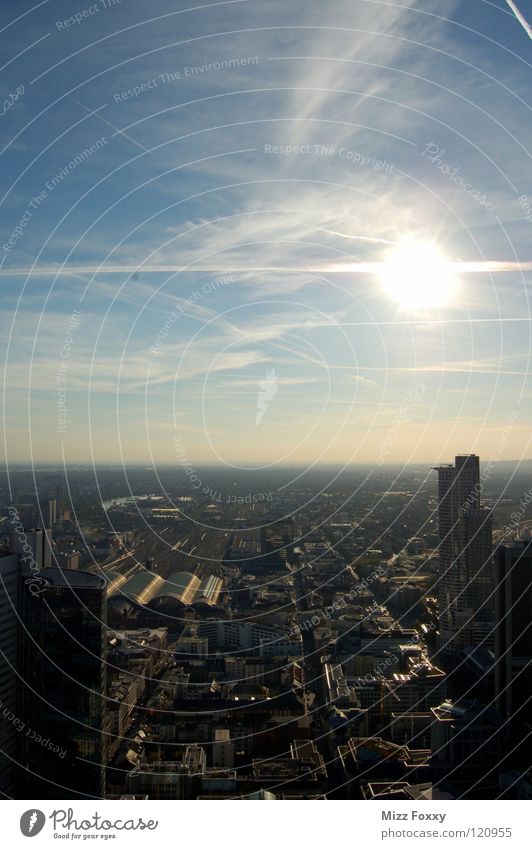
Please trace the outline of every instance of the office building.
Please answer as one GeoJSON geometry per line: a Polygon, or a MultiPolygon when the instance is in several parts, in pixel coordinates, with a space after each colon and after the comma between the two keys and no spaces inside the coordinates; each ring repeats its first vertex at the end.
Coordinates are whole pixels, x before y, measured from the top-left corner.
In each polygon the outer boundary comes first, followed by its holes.
{"type": "Polygon", "coordinates": [[[11,546],[13,552],[20,555],[21,559],[21,570],[27,572],[36,572],[40,570],[49,568],[51,565],[51,532],[49,529],[37,528],[29,530],[25,530],[24,533],[12,533],[11,546]]]}
{"type": "Polygon", "coordinates": [[[532,695],[532,541],[520,541],[512,544],[499,546],[495,555],[496,590],[495,597],[495,687],[498,711],[514,726],[524,719],[528,709],[529,715],[532,695]]]}
{"type": "Polygon", "coordinates": [[[479,457],[475,455],[460,455],[455,458],[455,465],[437,465],[438,479],[439,567],[438,605],[439,609],[439,650],[441,659],[452,659],[461,650],[478,641],[480,634],[488,647],[493,646],[493,604],[491,598],[493,587],[492,541],[491,513],[480,506],[480,490],[479,457]]]}
{"type": "Polygon", "coordinates": [[[137,766],[127,776],[127,793],[146,795],[148,799],[169,800],[178,800],[196,798],[201,788],[202,777],[205,773],[207,761],[205,750],[195,745],[185,747],[181,754],[180,760],[167,762],[159,761],[150,764],[144,763],[137,766]]]}
{"type": "Polygon", "coordinates": [[[497,711],[474,700],[465,699],[457,702],[447,701],[430,710],[434,717],[431,729],[431,756],[432,778],[435,783],[456,788],[462,796],[472,795],[477,798],[489,798],[497,793],[498,773],[507,745],[507,730],[503,720],[497,711]]]}
{"type": "Polygon", "coordinates": [[[54,499],[49,499],[46,505],[46,509],[45,518],[47,519],[47,523],[49,527],[53,527],[57,522],[57,501],[54,499]]]}
{"type": "Polygon", "coordinates": [[[17,554],[1,551],[0,556],[0,704],[2,711],[0,718],[0,798],[13,797],[14,789],[17,738],[21,730],[21,721],[17,711],[17,678],[16,674],[19,591],[19,558],[17,554]]]}
{"type": "Polygon", "coordinates": [[[235,760],[235,744],[231,740],[230,729],[219,728],[214,731],[214,740],[212,748],[212,761],[213,767],[221,769],[233,769],[235,760]]]}
{"type": "Polygon", "coordinates": [[[102,798],[105,793],[106,740],[103,733],[105,716],[106,604],[105,582],[103,578],[83,571],[52,568],[40,571],[40,582],[37,593],[34,584],[22,584],[22,613],[20,647],[20,681],[19,706],[25,725],[24,734],[20,735],[20,791],[17,798],[102,798]]]}

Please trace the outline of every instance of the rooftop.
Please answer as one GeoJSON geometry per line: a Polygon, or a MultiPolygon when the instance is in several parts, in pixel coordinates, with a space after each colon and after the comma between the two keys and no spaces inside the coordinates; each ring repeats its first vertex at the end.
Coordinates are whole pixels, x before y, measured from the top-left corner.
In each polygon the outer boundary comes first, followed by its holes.
{"type": "Polygon", "coordinates": [[[55,568],[47,568],[30,573],[26,573],[24,577],[33,576],[45,581],[50,587],[69,587],[77,589],[104,589],[106,583],[104,578],[85,571],[55,568]]]}

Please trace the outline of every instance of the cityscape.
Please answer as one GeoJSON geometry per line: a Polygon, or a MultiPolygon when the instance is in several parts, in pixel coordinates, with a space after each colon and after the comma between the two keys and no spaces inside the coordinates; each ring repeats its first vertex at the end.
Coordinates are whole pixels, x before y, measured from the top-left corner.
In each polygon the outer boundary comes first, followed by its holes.
{"type": "Polygon", "coordinates": [[[528,806],[532,798],[532,251],[531,86],[532,0],[67,0],[2,0],[0,11],[0,357],[2,368],[0,467],[0,789],[6,845],[120,839],[131,848],[169,841],[232,849],[242,840],[266,849],[282,838],[304,844],[347,840],[363,847],[478,845],[529,847],[528,806]],[[224,801],[278,801],[264,827],[250,806],[222,807],[224,801]],[[320,801],[348,814],[335,833],[320,801]]]}
{"type": "Polygon", "coordinates": [[[264,476],[268,490],[252,488],[253,474],[229,475],[218,468],[201,469],[209,485],[198,490],[189,476],[171,469],[98,469],[14,469],[2,482],[2,653],[9,665],[2,679],[2,793],[9,798],[383,800],[529,798],[532,782],[528,759],[532,653],[532,492],[529,463],[518,476],[508,463],[492,469],[472,453],[436,467],[327,469],[264,476]]]}

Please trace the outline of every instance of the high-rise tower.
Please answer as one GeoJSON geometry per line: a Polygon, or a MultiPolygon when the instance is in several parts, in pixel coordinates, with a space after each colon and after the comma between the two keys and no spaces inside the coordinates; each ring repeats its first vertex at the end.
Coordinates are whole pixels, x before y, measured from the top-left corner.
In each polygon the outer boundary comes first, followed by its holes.
{"type": "Polygon", "coordinates": [[[495,556],[495,613],[496,629],[495,652],[495,686],[498,711],[515,727],[529,719],[532,696],[532,541],[520,541],[512,544],[498,546],[495,556]]]}
{"type": "Polygon", "coordinates": [[[20,555],[22,570],[28,572],[32,570],[38,571],[47,568],[51,567],[51,529],[37,528],[31,530],[26,530],[21,534],[12,533],[11,538],[11,547],[13,552],[20,555]]]}
{"type": "Polygon", "coordinates": [[[106,641],[106,586],[104,578],[82,571],[52,568],[39,571],[39,586],[22,584],[22,609],[20,670],[21,676],[19,705],[25,724],[24,733],[20,735],[20,759],[21,777],[19,798],[102,798],[105,792],[105,771],[106,749],[104,730],[106,683],[105,673],[106,641]]]}
{"type": "Polygon", "coordinates": [[[455,458],[455,464],[437,466],[438,475],[439,555],[440,574],[438,591],[439,609],[439,649],[443,657],[451,657],[466,646],[483,642],[489,647],[493,646],[493,605],[490,599],[493,587],[492,542],[491,513],[480,506],[480,490],[479,457],[475,455],[460,455],[455,458]]]}
{"type": "Polygon", "coordinates": [[[17,712],[17,678],[16,674],[17,662],[17,641],[19,610],[19,587],[20,579],[18,554],[2,551],[0,555],[0,703],[2,710],[0,721],[0,797],[13,797],[16,759],[16,745],[21,726],[21,722],[17,712]]]}

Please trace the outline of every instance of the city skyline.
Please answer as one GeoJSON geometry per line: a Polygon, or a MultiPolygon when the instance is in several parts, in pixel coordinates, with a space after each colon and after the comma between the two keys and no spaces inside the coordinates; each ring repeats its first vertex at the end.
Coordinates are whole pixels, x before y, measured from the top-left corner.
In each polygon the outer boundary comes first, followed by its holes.
{"type": "MultiPolygon", "coordinates": [[[[150,0],[4,0],[0,14],[0,155],[4,184],[0,197],[0,342],[3,438],[0,450],[0,783],[8,842],[104,839],[174,841],[190,803],[228,800],[340,802],[357,814],[356,840],[364,849],[398,840],[527,846],[526,801],[532,799],[530,706],[532,702],[532,427],[531,358],[532,204],[530,63],[532,0],[150,0]]],[[[291,840],[330,840],[330,806],[300,820],[287,805],[276,807],[268,829],[257,829],[252,807],[200,832],[224,847],[257,834],[260,849],[281,833],[291,840]]]]}
{"type": "Polygon", "coordinates": [[[223,799],[390,800],[522,799],[528,791],[527,722],[530,687],[532,490],[527,475],[508,474],[473,455],[458,455],[427,482],[422,469],[382,469],[376,477],[355,468],[341,478],[324,474],[287,481],[273,473],[267,494],[255,483],[244,498],[245,476],[234,496],[232,476],[223,471],[209,480],[221,490],[198,488],[169,469],[163,482],[152,469],[133,469],[120,480],[111,469],[15,470],[0,481],[0,499],[6,512],[0,543],[0,652],[3,659],[0,793],[10,798],[184,801],[223,799]]]}

